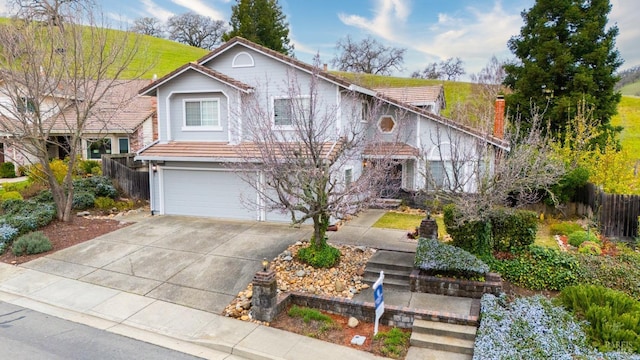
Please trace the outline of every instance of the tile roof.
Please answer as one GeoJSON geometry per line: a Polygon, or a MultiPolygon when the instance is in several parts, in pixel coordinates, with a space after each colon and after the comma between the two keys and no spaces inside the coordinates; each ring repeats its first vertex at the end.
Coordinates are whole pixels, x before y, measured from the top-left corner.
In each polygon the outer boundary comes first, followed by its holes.
{"type": "Polygon", "coordinates": [[[253,87],[242,82],[217,71],[206,67],[194,62],[185,64],[159,79],[151,83],[139,90],[139,94],[149,95],[153,95],[157,87],[161,85],[187,70],[190,69],[197,71],[245,92],[250,92],[253,88],[253,87]]]}
{"type": "MultiPolygon", "coordinates": [[[[131,133],[155,112],[155,97],[137,95],[138,90],[143,84],[147,84],[148,80],[121,80],[114,83],[97,102],[88,118],[84,129],[84,133],[111,132],[131,133]]],[[[64,133],[72,129],[77,120],[76,107],[72,105],[47,121],[54,121],[51,128],[53,133],[64,133]]],[[[106,83],[99,86],[107,86],[106,83]]]]}
{"type": "MultiPolygon", "coordinates": [[[[250,159],[259,159],[263,157],[263,152],[269,150],[279,153],[293,155],[293,153],[300,151],[305,151],[305,145],[299,146],[295,143],[288,143],[272,144],[269,149],[254,143],[231,144],[227,142],[191,141],[172,141],[167,143],[157,143],[147,148],[140,151],[136,157],[142,160],[155,160],[188,159],[206,161],[217,160],[222,161],[250,159]]],[[[327,156],[336,153],[340,144],[328,142],[322,145],[321,153],[327,156]]]]}
{"type": "Polygon", "coordinates": [[[436,102],[440,99],[445,100],[443,99],[444,91],[442,85],[436,85],[432,86],[403,87],[387,88],[375,88],[374,90],[382,94],[400,101],[409,103],[415,105],[432,102],[436,102]]]}
{"type": "Polygon", "coordinates": [[[399,142],[394,143],[381,143],[371,144],[365,147],[363,154],[365,157],[374,158],[379,157],[402,158],[407,158],[416,157],[420,155],[419,149],[408,144],[399,142]]]}

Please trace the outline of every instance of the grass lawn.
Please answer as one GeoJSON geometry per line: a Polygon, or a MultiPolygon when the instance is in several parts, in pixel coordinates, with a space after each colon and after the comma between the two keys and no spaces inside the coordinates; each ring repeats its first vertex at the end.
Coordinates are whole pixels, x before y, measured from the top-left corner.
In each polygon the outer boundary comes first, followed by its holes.
{"type": "MultiPolygon", "coordinates": [[[[412,232],[418,227],[425,216],[420,214],[411,214],[389,211],[382,216],[372,227],[381,228],[404,230],[408,232],[412,232]]],[[[444,223],[443,217],[441,214],[437,214],[432,216],[434,217],[438,226],[438,236],[441,240],[446,235],[447,235],[444,223]]]]}
{"type": "Polygon", "coordinates": [[[613,117],[611,121],[611,125],[618,125],[624,127],[624,129],[620,135],[621,142],[624,149],[628,151],[635,160],[640,160],[640,97],[623,96],[622,99],[617,108],[618,114],[613,117]]]}
{"type": "Polygon", "coordinates": [[[4,179],[0,178],[0,195],[6,192],[8,187],[9,192],[10,191],[19,191],[29,187],[31,181],[27,180],[26,180],[18,182],[6,182],[7,179],[4,179]]]}
{"type": "Polygon", "coordinates": [[[538,229],[536,235],[535,244],[541,246],[555,249],[559,249],[557,242],[551,232],[550,225],[546,223],[538,223],[538,229]]]}

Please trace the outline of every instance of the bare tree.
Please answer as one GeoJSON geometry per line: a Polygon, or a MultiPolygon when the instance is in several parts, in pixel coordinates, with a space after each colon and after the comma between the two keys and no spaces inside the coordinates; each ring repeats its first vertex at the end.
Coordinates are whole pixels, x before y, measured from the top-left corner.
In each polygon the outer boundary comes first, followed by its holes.
{"type": "Polygon", "coordinates": [[[434,79],[438,79],[441,78],[441,73],[436,62],[432,62],[434,63],[429,63],[423,70],[419,71],[414,71],[411,75],[412,78],[434,79]]]}
{"type": "Polygon", "coordinates": [[[390,156],[394,151],[398,139],[406,134],[401,129],[403,113],[393,111],[371,98],[366,98],[354,93],[344,93],[340,104],[327,104],[323,100],[319,75],[316,65],[314,72],[303,79],[292,74],[283,84],[275,84],[267,80],[264,92],[258,91],[247,100],[242,113],[243,141],[240,152],[242,160],[240,176],[259,193],[266,211],[277,211],[290,214],[293,225],[310,221],[314,224],[314,233],[310,243],[318,250],[326,245],[325,233],[332,217],[339,219],[355,214],[370,205],[378,198],[387,173],[393,163],[390,156]],[[394,134],[386,138],[385,146],[380,145],[381,139],[373,129],[377,123],[374,119],[382,113],[394,114],[398,127],[394,134]],[[287,98],[274,105],[274,111],[263,105],[269,104],[274,94],[287,94],[287,98]],[[368,166],[363,167],[362,155],[365,151],[373,158],[368,166]],[[263,185],[256,181],[255,174],[263,177],[263,185]],[[363,102],[368,104],[364,109],[363,102]]]}
{"type": "MultiPolygon", "coordinates": [[[[124,35],[116,37],[105,27],[99,27],[93,13],[84,8],[78,8],[65,3],[57,10],[65,20],[64,28],[52,25],[42,26],[36,23],[13,20],[8,22],[0,35],[0,58],[3,65],[1,76],[3,81],[0,87],[0,113],[0,131],[9,135],[3,142],[16,148],[30,159],[41,165],[55,202],[58,220],[70,221],[73,195],[72,165],[68,170],[62,182],[58,182],[49,163],[49,148],[54,147],[65,147],[68,151],[70,164],[74,164],[82,149],[82,134],[89,121],[108,121],[109,113],[96,113],[95,108],[108,91],[122,82],[118,80],[126,70],[130,76],[133,70],[131,63],[138,50],[137,39],[124,35]],[[64,144],[59,142],[53,129],[60,126],[64,127],[65,139],[64,144]]],[[[138,73],[143,74],[145,69],[140,69],[138,73]]]]}
{"type": "Polygon", "coordinates": [[[456,57],[457,58],[450,58],[439,63],[434,62],[427,64],[423,70],[415,71],[410,75],[413,78],[434,79],[455,80],[466,73],[462,65],[463,63],[460,58],[456,57]]]}
{"type": "Polygon", "coordinates": [[[62,27],[65,21],[66,9],[71,8],[75,8],[83,11],[95,5],[92,0],[10,0],[10,3],[16,12],[16,17],[28,21],[38,21],[43,22],[51,26],[58,26],[62,27]]]}
{"type": "Polygon", "coordinates": [[[165,30],[160,20],[154,17],[142,17],[135,20],[133,25],[130,30],[131,31],[139,34],[152,36],[162,38],[165,30]]]}
{"type": "Polygon", "coordinates": [[[333,66],[335,66],[342,71],[383,75],[389,75],[394,70],[402,70],[402,66],[406,49],[387,47],[380,43],[370,36],[359,42],[354,41],[348,34],[347,37],[338,41],[336,47],[338,54],[331,62],[333,66]]]}
{"type": "Polygon", "coordinates": [[[442,77],[446,77],[445,81],[446,80],[457,80],[460,76],[465,74],[465,71],[463,67],[463,62],[460,58],[456,57],[457,58],[449,58],[446,60],[441,62],[439,66],[442,77]]]}
{"type": "Polygon", "coordinates": [[[168,19],[167,24],[169,39],[195,47],[211,50],[221,41],[223,35],[226,31],[226,27],[225,22],[190,12],[178,15],[176,15],[168,19]]]}
{"type": "Polygon", "coordinates": [[[495,115],[494,112],[494,103],[497,96],[501,94],[505,94],[509,90],[502,83],[505,76],[504,63],[493,56],[487,64],[479,73],[470,75],[472,82],[471,87],[472,89],[468,97],[462,101],[449,104],[451,117],[460,122],[464,123],[482,131],[487,132],[491,131],[495,115]]]}
{"type": "Polygon", "coordinates": [[[454,203],[462,215],[461,221],[488,221],[488,210],[497,205],[514,206],[522,206],[537,203],[543,195],[549,195],[553,198],[552,186],[561,178],[565,171],[564,164],[555,154],[552,139],[546,135],[541,115],[535,114],[536,123],[525,131],[518,126],[520,122],[516,119],[504,142],[489,136],[482,140],[478,140],[470,146],[469,139],[454,132],[449,128],[439,127],[433,134],[430,142],[424,152],[428,157],[424,175],[426,180],[427,188],[433,195],[454,203]],[[502,146],[488,145],[492,143],[500,142],[502,146]]]}

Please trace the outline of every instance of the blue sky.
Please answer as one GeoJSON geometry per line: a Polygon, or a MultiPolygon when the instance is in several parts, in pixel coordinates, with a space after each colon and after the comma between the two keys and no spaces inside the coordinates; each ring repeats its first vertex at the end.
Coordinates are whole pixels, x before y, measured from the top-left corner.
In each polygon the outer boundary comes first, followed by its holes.
{"type": "MultiPolygon", "coordinates": [[[[518,34],[522,23],[520,13],[534,4],[533,0],[322,0],[279,0],[290,26],[290,38],[295,46],[295,55],[299,60],[310,62],[314,54],[319,53],[323,62],[329,63],[335,54],[335,43],[348,34],[357,40],[370,35],[385,45],[407,49],[403,71],[393,74],[408,76],[412,71],[424,68],[427,63],[444,60],[450,57],[460,57],[468,74],[480,71],[493,55],[504,61],[513,57],[505,45],[510,37],[518,34]]],[[[190,11],[228,22],[234,0],[115,0],[103,1],[97,0],[104,13],[114,22],[131,23],[136,17],[151,16],[164,20],[173,15],[190,11]]],[[[617,39],[617,47],[626,63],[620,69],[640,65],[640,27],[636,23],[640,17],[640,3],[636,0],[610,0],[613,6],[609,21],[618,25],[620,33],[617,39]]],[[[0,12],[7,10],[1,5],[4,0],[0,0],[0,12]]]]}

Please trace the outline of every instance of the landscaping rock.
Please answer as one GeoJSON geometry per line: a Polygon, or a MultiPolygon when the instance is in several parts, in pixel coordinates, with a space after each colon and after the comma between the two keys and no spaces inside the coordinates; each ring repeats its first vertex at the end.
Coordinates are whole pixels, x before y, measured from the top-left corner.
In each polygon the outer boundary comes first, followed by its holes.
{"type": "Polygon", "coordinates": [[[359,322],[355,317],[350,317],[347,324],[350,328],[354,328],[358,326],[359,322]]]}
{"type": "Polygon", "coordinates": [[[90,216],[92,214],[88,211],[82,211],[77,213],[77,216],[80,217],[90,216]]]}

